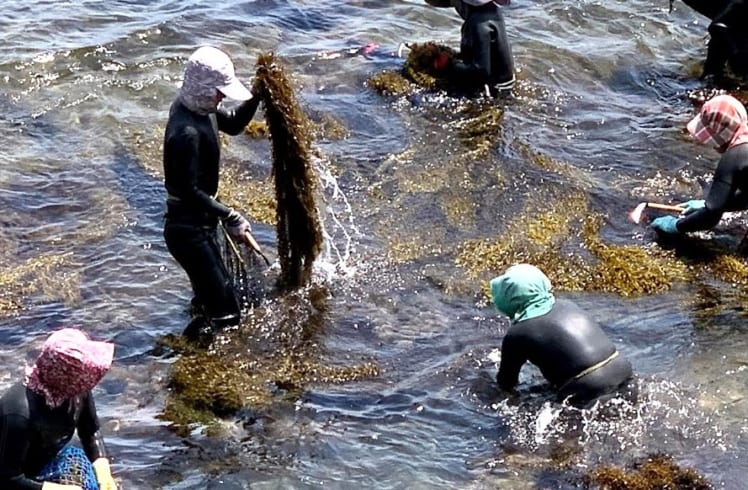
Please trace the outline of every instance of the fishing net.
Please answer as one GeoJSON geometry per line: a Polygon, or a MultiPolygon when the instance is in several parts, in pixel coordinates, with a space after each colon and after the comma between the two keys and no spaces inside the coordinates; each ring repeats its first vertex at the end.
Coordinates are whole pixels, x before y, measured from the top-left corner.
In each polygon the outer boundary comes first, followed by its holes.
{"type": "Polygon", "coordinates": [[[62,484],[77,485],[84,490],[99,490],[99,486],[94,471],[92,464],[82,449],[71,446],[67,446],[61,450],[55,458],[45,466],[38,476],[36,480],[62,484]]]}
{"type": "Polygon", "coordinates": [[[279,282],[280,289],[288,291],[308,283],[311,277],[313,263],[321,249],[323,239],[320,221],[314,195],[317,185],[311,159],[311,142],[313,129],[307,116],[300,108],[289,78],[273,54],[265,54],[258,57],[255,84],[255,88],[263,97],[266,119],[271,141],[276,198],[278,254],[281,271],[279,282]]]}
{"type": "Polygon", "coordinates": [[[241,305],[247,305],[251,303],[251,299],[253,284],[248,269],[254,265],[256,259],[249,252],[247,247],[241,246],[220,226],[218,236],[218,241],[221,252],[222,258],[239,300],[241,305]]]}

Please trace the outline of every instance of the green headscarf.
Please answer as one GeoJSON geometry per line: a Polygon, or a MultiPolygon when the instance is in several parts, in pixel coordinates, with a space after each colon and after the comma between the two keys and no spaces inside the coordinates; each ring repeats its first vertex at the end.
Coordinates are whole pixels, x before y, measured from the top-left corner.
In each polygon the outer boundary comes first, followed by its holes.
{"type": "Polygon", "coordinates": [[[537,317],[547,313],[556,301],[551,291],[551,283],[545,274],[535,266],[528,264],[518,264],[507,269],[504,274],[495,278],[490,281],[493,303],[498,310],[511,318],[514,323],[537,317]]]}

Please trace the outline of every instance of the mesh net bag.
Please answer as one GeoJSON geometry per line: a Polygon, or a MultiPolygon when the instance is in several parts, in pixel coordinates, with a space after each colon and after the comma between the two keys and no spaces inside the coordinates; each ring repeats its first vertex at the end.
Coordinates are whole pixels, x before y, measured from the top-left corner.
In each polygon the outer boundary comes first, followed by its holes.
{"type": "Polygon", "coordinates": [[[53,460],[44,467],[37,478],[40,481],[47,481],[62,484],[78,485],[84,490],[99,490],[99,486],[91,463],[82,449],[76,447],[68,446],[61,450],[53,460]]]}

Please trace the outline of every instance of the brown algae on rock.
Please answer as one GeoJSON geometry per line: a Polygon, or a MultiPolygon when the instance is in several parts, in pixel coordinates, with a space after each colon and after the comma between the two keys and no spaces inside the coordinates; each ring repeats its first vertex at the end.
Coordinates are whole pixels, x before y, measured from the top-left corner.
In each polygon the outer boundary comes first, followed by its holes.
{"type": "Polygon", "coordinates": [[[628,468],[623,468],[612,466],[605,466],[592,469],[584,477],[585,488],[608,490],[663,490],[667,489],[680,490],[709,490],[713,488],[704,477],[700,475],[692,468],[682,468],[676,464],[670,456],[661,454],[654,454],[628,468]]]}

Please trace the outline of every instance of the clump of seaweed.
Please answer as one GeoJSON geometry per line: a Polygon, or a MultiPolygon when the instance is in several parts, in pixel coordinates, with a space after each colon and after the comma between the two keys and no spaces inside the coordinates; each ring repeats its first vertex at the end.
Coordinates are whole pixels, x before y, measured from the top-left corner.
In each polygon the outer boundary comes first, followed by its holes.
{"type": "Polygon", "coordinates": [[[704,477],[700,475],[692,468],[682,468],[675,463],[672,457],[662,454],[654,454],[628,468],[622,468],[611,466],[600,467],[592,470],[584,477],[585,488],[598,488],[602,490],[651,490],[670,489],[693,490],[708,490],[713,488],[704,477]]]}
{"type": "Polygon", "coordinates": [[[374,362],[363,362],[357,365],[335,365],[324,362],[319,337],[324,328],[328,293],[323,287],[311,286],[279,298],[277,304],[270,304],[253,309],[236,329],[220,334],[206,351],[178,337],[168,336],[159,342],[180,354],[169,372],[169,394],[164,412],[161,418],[172,422],[174,429],[182,433],[195,423],[211,426],[217,418],[230,416],[244,409],[265,410],[275,403],[297,398],[310,383],[344,383],[376,376],[381,370],[374,362]]]}
{"type": "Polygon", "coordinates": [[[221,175],[220,184],[223,201],[228,205],[242,210],[251,220],[269,225],[275,225],[277,217],[275,196],[268,185],[251,177],[237,166],[223,165],[220,171],[221,175]]]}
{"type": "Polygon", "coordinates": [[[412,87],[411,82],[406,79],[403,75],[395,71],[383,71],[372,76],[366,81],[366,85],[380,94],[387,96],[400,96],[406,94],[411,91],[412,87]]]}
{"type": "Polygon", "coordinates": [[[18,265],[3,264],[0,274],[0,316],[9,315],[23,308],[25,299],[32,294],[41,293],[46,299],[59,299],[70,302],[77,300],[79,296],[78,278],[77,274],[61,273],[60,268],[68,261],[70,253],[43,255],[31,258],[18,265]]]}
{"type": "Polygon", "coordinates": [[[348,129],[343,123],[343,122],[331,115],[326,113],[319,113],[314,116],[312,123],[313,135],[315,139],[340,140],[347,138],[350,134],[348,129]]]}
{"type": "Polygon", "coordinates": [[[244,129],[244,133],[250,137],[256,139],[261,139],[265,138],[269,136],[269,132],[268,127],[266,123],[262,121],[252,120],[244,129]]]}
{"type": "Polygon", "coordinates": [[[610,292],[626,296],[657,293],[668,290],[674,282],[687,280],[690,276],[688,267],[676,258],[673,252],[664,251],[656,247],[646,248],[604,244],[599,237],[599,232],[604,220],[603,216],[589,212],[586,199],[581,193],[564,197],[561,206],[552,205],[539,212],[527,209],[509,224],[499,240],[474,240],[463,243],[456,261],[475,278],[499,273],[511,265],[522,262],[532,263],[544,271],[557,290],[610,292]]]}
{"type": "Polygon", "coordinates": [[[407,78],[420,86],[429,90],[447,90],[453,87],[454,82],[445,76],[444,72],[439,71],[434,68],[434,62],[438,57],[446,56],[451,61],[455,59],[458,53],[452,48],[432,42],[416,44],[410,45],[410,51],[403,68],[403,75],[407,78]]]}
{"type": "Polygon", "coordinates": [[[288,77],[273,54],[265,54],[258,57],[255,83],[264,100],[265,114],[271,137],[277,208],[277,220],[278,254],[281,267],[279,282],[280,289],[289,290],[300,286],[310,281],[313,263],[320,251],[323,239],[319,217],[314,198],[316,180],[311,161],[311,137],[312,131],[309,120],[300,107],[288,77]]]}

